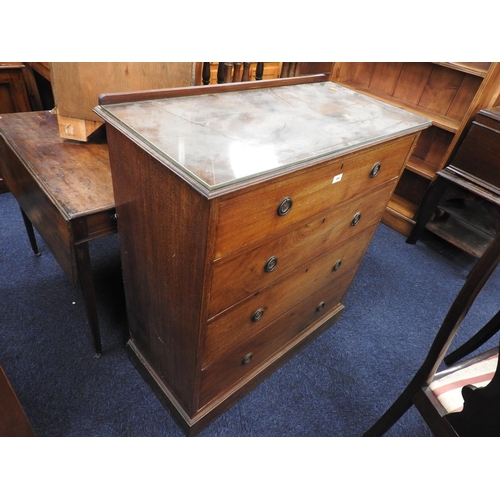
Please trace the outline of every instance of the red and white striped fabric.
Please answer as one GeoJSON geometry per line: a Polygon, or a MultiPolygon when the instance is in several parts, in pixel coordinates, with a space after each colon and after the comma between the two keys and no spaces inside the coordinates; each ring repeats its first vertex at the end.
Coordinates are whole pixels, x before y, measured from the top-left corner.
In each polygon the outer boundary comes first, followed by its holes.
{"type": "Polygon", "coordinates": [[[478,388],[486,386],[492,379],[497,367],[498,359],[498,353],[483,360],[444,376],[432,382],[429,386],[430,389],[438,399],[448,413],[457,412],[463,410],[463,400],[461,392],[462,388],[466,385],[472,385],[478,388]]]}

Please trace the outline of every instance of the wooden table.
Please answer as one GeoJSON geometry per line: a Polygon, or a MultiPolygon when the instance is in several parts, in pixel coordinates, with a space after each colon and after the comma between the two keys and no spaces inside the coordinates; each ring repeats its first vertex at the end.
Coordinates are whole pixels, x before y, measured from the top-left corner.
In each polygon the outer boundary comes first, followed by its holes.
{"type": "Polygon", "coordinates": [[[34,252],[38,252],[32,225],[34,226],[74,286],[81,286],[89,323],[95,346],[96,356],[100,356],[102,350],[88,243],[92,240],[116,232],[116,218],[107,144],[103,136],[85,143],[70,142],[59,138],[56,116],[49,111],[16,113],[0,115],[0,168],[9,189],[19,203],[34,252]]]}

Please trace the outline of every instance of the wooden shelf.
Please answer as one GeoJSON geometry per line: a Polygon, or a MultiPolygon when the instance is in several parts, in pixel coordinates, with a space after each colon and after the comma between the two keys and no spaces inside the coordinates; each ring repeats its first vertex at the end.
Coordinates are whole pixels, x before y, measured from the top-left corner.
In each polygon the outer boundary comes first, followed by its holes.
{"type": "Polygon", "coordinates": [[[446,218],[433,221],[427,224],[426,228],[433,233],[457,247],[474,256],[480,258],[493,239],[490,235],[478,230],[461,219],[451,216],[446,218]]]}
{"type": "Polygon", "coordinates": [[[428,179],[433,180],[435,176],[437,170],[437,166],[425,161],[415,157],[411,157],[408,163],[406,168],[411,171],[428,179]]]}
{"type": "Polygon", "coordinates": [[[333,65],[331,77],[332,81],[356,91],[429,119],[433,125],[423,131],[400,179],[384,217],[384,222],[406,235],[426,191],[438,172],[449,164],[475,116],[479,110],[492,107],[500,104],[500,63],[490,62],[338,62],[333,65]]]}
{"type": "Polygon", "coordinates": [[[433,63],[446,67],[469,74],[484,78],[489,70],[490,63],[459,62],[458,62],[437,62],[433,63]]]}
{"type": "Polygon", "coordinates": [[[418,106],[415,106],[400,100],[375,91],[369,90],[357,84],[350,82],[340,82],[340,84],[344,86],[387,103],[422,116],[432,121],[433,125],[449,132],[456,133],[460,126],[460,121],[449,118],[422,108],[418,106]]]}
{"type": "Polygon", "coordinates": [[[393,194],[389,203],[388,206],[390,209],[400,214],[409,220],[413,220],[413,218],[419,206],[413,203],[412,203],[398,195],[393,194]]]}
{"type": "Polygon", "coordinates": [[[413,228],[415,223],[412,218],[406,217],[402,215],[399,211],[399,206],[392,199],[382,218],[382,223],[394,229],[405,236],[409,236],[413,228]]]}

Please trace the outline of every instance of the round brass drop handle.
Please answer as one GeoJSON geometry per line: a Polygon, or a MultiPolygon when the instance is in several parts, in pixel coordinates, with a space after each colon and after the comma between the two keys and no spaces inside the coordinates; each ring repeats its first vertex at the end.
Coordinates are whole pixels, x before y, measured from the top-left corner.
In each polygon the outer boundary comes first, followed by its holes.
{"type": "Polygon", "coordinates": [[[253,357],[253,353],[249,353],[243,358],[242,363],[242,365],[246,365],[250,363],[253,357]]]}
{"type": "Polygon", "coordinates": [[[374,178],[375,177],[379,174],[381,168],[381,164],[380,162],[376,162],[372,167],[370,173],[370,178],[374,178]]]}
{"type": "Polygon", "coordinates": [[[361,218],[361,213],[359,212],[357,212],[354,216],[351,222],[351,223],[352,226],[356,226],[359,222],[361,218]]]}
{"type": "Polygon", "coordinates": [[[284,216],[289,213],[291,209],[293,204],[293,200],[289,197],[285,197],[280,203],[278,206],[277,211],[278,216],[284,216]]]}
{"type": "Polygon", "coordinates": [[[255,322],[253,323],[260,321],[260,320],[264,314],[264,312],[265,312],[263,308],[258,308],[253,314],[251,318],[252,322],[255,322]]]}
{"type": "Polygon", "coordinates": [[[271,256],[267,261],[264,267],[264,271],[267,273],[269,273],[273,271],[276,267],[278,262],[278,257],[276,256],[271,256]]]}

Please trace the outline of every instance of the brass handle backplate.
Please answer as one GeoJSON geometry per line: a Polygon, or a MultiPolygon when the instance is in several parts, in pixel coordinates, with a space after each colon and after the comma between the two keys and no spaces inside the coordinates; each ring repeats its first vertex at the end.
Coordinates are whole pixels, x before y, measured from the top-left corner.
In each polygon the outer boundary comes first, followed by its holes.
{"type": "Polygon", "coordinates": [[[293,203],[292,199],[289,197],[287,197],[282,200],[278,206],[277,213],[279,216],[283,216],[289,213],[292,207],[293,203]]]}
{"type": "Polygon", "coordinates": [[[267,273],[272,272],[276,267],[278,262],[278,258],[277,256],[273,256],[269,258],[264,267],[264,271],[267,273]]]}
{"type": "Polygon", "coordinates": [[[332,269],[333,272],[337,271],[340,267],[342,263],[342,262],[340,259],[336,261],[332,269]]]}
{"type": "Polygon", "coordinates": [[[252,322],[256,322],[260,321],[260,320],[264,314],[264,312],[265,312],[263,308],[260,308],[254,312],[251,318],[252,322]]]}
{"type": "Polygon", "coordinates": [[[376,177],[379,173],[381,168],[381,166],[380,162],[376,162],[371,169],[370,173],[370,177],[372,178],[376,177]]]}
{"type": "Polygon", "coordinates": [[[320,311],[324,308],[325,304],[325,302],[323,301],[319,303],[316,309],[316,311],[320,311]]]}
{"type": "Polygon", "coordinates": [[[359,212],[355,214],[351,222],[351,224],[352,226],[356,226],[359,222],[361,218],[361,213],[359,212]]]}
{"type": "Polygon", "coordinates": [[[246,365],[250,363],[253,357],[253,353],[249,353],[243,358],[242,363],[242,365],[246,365]]]}

